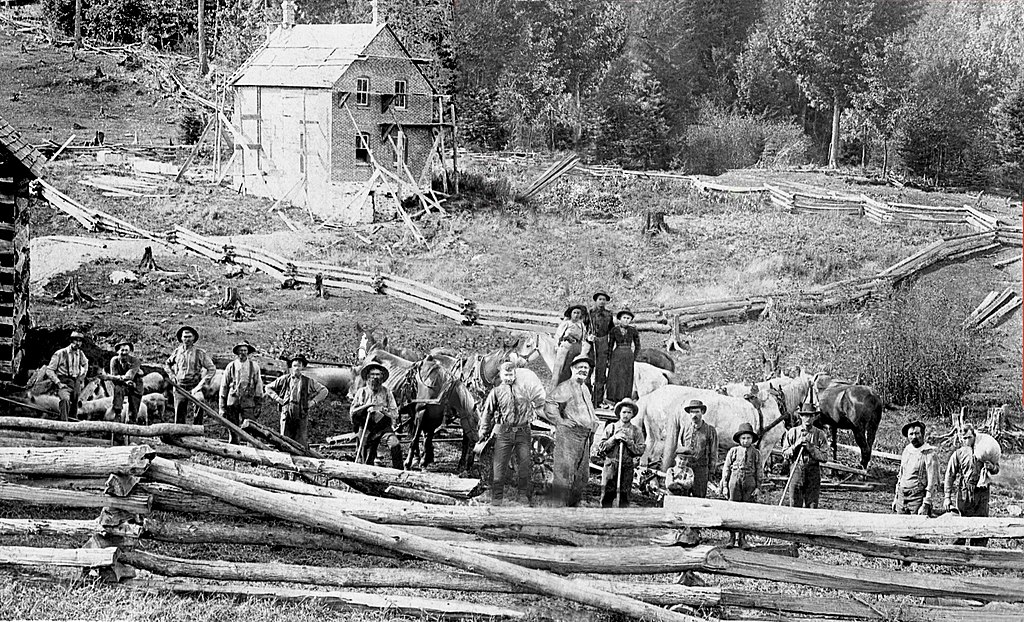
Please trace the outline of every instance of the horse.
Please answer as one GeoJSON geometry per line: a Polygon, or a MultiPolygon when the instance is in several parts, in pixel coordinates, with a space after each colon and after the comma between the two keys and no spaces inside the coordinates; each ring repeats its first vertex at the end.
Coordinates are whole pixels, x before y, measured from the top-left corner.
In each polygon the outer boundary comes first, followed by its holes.
{"type": "Polygon", "coordinates": [[[363,327],[360,323],[355,323],[355,330],[360,336],[360,341],[357,352],[357,356],[358,360],[364,360],[369,352],[375,350],[383,350],[397,355],[410,361],[417,360],[421,357],[420,353],[407,348],[394,347],[390,347],[388,341],[388,337],[386,333],[379,340],[375,334],[378,327],[370,328],[363,327]]]}
{"type": "Polygon", "coordinates": [[[675,373],[675,362],[668,353],[662,350],[653,348],[642,348],[635,359],[635,362],[640,362],[649,364],[667,371],[670,373],[675,373]]]}
{"type": "Polygon", "coordinates": [[[817,376],[808,374],[798,367],[796,377],[782,376],[759,382],[749,384],[733,383],[721,386],[716,389],[719,393],[736,397],[746,397],[752,392],[748,389],[752,386],[756,388],[759,395],[763,396],[764,392],[770,392],[778,405],[781,415],[789,422],[786,427],[791,427],[797,420],[796,414],[810,391],[811,386],[817,376]]]}
{"type": "Polygon", "coordinates": [[[699,399],[708,407],[703,419],[718,431],[720,452],[735,445],[733,437],[742,423],[748,423],[755,430],[760,432],[759,447],[766,448],[761,453],[761,469],[766,464],[771,449],[781,438],[784,433],[784,427],[777,424],[785,420],[771,391],[758,392],[756,397],[760,404],[760,410],[748,399],[721,394],[711,389],[702,389],[677,385],[668,385],[640,398],[638,402],[639,411],[634,424],[644,432],[646,440],[646,450],[641,460],[642,465],[660,464],[664,472],[674,463],[680,432],[689,420],[690,415],[683,410],[685,404],[692,399],[699,399]]]}
{"type": "Polygon", "coordinates": [[[839,429],[848,429],[852,431],[861,453],[861,467],[866,470],[872,455],[873,445],[885,405],[883,401],[872,387],[834,380],[828,376],[820,374],[815,378],[815,384],[824,387],[816,391],[818,407],[824,415],[818,418],[816,425],[830,431],[833,459],[837,461],[837,435],[839,429]]]}

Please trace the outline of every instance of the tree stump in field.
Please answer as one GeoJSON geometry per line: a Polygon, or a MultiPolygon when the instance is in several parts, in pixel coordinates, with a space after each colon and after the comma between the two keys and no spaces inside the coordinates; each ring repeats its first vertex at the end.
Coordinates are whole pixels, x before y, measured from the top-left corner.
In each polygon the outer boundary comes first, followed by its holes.
{"type": "Polygon", "coordinates": [[[250,319],[252,311],[243,301],[236,287],[228,287],[222,297],[215,306],[217,315],[229,315],[233,321],[244,321],[250,319]]]}
{"type": "Polygon", "coordinates": [[[641,227],[641,233],[647,236],[652,236],[661,233],[672,233],[672,231],[665,222],[666,213],[661,211],[647,211],[644,216],[641,227]]]}
{"type": "Polygon", "coordinates": [[[94,302],[94,298],[81,290],[78,277],[72,275],[63,289],[54,296],[54,300],[69,300],[75,304],[82,304],[94,302]]]}
{"type": "Polygon", "coordinates": [[[323,273],[318,273],[315,277],[315,285],[316,297],[323,299],[328,298],[328,293],[323,283],[323,273]]]}
{"type": "Polygon", "coordinates": [[[152,251],[152,247],[148,246],[144,249],[144,254],[138,266],[139,271],[157,271],[161,270],[155,262],[152,251]]]}

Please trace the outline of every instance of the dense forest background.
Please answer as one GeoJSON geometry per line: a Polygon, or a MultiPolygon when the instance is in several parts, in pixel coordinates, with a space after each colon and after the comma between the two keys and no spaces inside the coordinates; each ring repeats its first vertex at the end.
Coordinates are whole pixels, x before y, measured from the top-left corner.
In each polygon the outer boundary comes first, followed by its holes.
{"type": "MultiPolygon", "coordinates": [[[[733,167],[819,163],[872,166],[898,171],[937,185],[979,186],[993,184],[1024,187],[1024,0],[379,0],[380,12],[414,53],[436,59],[428,71],[438,90],[451,94],[460,116],[460,137],[474,149],[575,150],[592,160],[634,167],[677,168],[711,174],[733,167]]],[[[196,0],[85,0],[85,35],[120,42],[147,42],[161,49],[195,53],[196,0]]],[[[263,0],[206,0],[206,25],[213,62],[229,69],[242,61],[280,20],[280,3],[263,0]]],[[[298,23],[369,22],[370,0],[298,0],[298,23]]],[[[48,18],[58,31],[71,31],[74,0],[45,0],[48,18]]]]}

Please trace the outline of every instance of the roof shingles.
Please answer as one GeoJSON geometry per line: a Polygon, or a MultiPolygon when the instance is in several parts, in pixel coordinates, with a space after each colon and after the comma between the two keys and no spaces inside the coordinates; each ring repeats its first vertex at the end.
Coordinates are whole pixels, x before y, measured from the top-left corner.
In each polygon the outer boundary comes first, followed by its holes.
{"type": "Polygon", "coordinates": [[[11,153],[33,177],[41,177],[46,159],[41,153],[24,140],[20,133],[0,115],[0,147],[11,153]]]}

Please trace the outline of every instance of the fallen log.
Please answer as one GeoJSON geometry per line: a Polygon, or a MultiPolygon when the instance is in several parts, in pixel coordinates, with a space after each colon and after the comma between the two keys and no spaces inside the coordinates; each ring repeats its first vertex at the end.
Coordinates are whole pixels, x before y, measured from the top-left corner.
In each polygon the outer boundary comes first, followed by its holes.
{"type": "Polygon", "coordinates": [[[476,604],[447,599],[438,599],[410,596],[385,595],[335,591],[301,590],[289,588],[238,584],[213,584],[178,580],[172,581],[152,579],[134,579],[120,583],[134,589],[149,591],[195,594],[228,595],[239,597],[273,598],[286,601],[307,602],[311,600],[320,601],[334,608],[345,611],[377,610],[418,617],[428,615],[459,619],[499,618],[503,617],[516,618],[525,616],[524,612],[488,605],[476,604]]]}
{"type": "MultiPolygon", "coordinates": [[[[873,449],[872,452],[872,458],[876,458],[898,462],[902,461],[901,455],[894,453],[873,449]]],[[[838,448],[860,455],[860,448],[858,447],[845,444],[837,444],[838,448]]]]}
{"type": "Polygon", "coordinates": [[[18,519],[0,518],[0,536],[18,536],[22,538],[35,536],[56,537],[70,537],[83,540],[88,538],[101,529],[96,520],[54,520],[32,519],[18,519]]]}
{"type": "Polygon", "coordinates": [[[175,486],[160,483],[146,482],[139,485],[139,489],[153,498],[153,509],[161,511],[223,515],[224,516],[243,516],[252,514],[233,505],[203,494],[194,494],[175,486]]]}
{"type": "Polygon", "coordinates": [[[458,505],[458,500],[452,496],[398,486],[388,486],[385,490],[385,494],[400,499],[416,501],[429,504],[446,505],[458,505]]]}
{"type": "Polygon", "coordinates": [[[147,425],[126,424],[117,422],[99,421],[90,421],[70,422],[24,417],[0,417],[0,429],[29,430],[70,434],[89,434],[93,433],[116,434],[145,437],[180,436],[204,436],[204,426],[163,423],[147,425]]]}
{"type": "Polygon", "coordinates": [[[303,524],[355,539],[360,542],[475,572],[489,578],[505,581],[550,596],[567,599],[603,610],[615,611],[626,615],[653,620],[697,622],[697,618],[669,611],[632,599],[599,590],[541,571],[524,568],[449,544],[436,542],[350,516],[323,512],[313,500],[322,502],[334,500],[272,493],[195,470],[184,464],[156,458],[151,466],[150,476],[157,481],[182,487],[191,491],[215,496],[251,511],[269,514],[278,518],[303,524]]]}
{"type": "Polygon", "coordinates": [[[805,559],[794,559],[745,551],[716,549],[707,555],[708,563],[702,570],[709,573],[808,585],[832,589],[883,594],[901,594],[926,597],[958,598],[985,601],[1024,602],[1024,581],[1015,578],[993,577],[972,577],[919,573],[896,572],[845,565],[819,563],[805,559]]]}
{"type": "MultiPolygon", "coordinates": [[[[0,433],[0,437],[5,443],[9,441],[15,443],[20,441],[24,443],[20,446],[95,446],[108,447],[112,446],[112,442],[108,439],[93,438],[70,435],[32,432],[13,430],[4,430],[0,433]],[[46,444],[32,445],[31,442],[38,442],[46,444]]],[[[7,417],[1,417],[0,422],[4,421],[7,417]]],[[[11,444],[6,446],[14,447],[19,445],[11,444]]]]}
{"type": "Polygon", "coordinates": [[[92,548],[79,548],[71,549],[13,546],[0,546],[0,565],[24,565],[31,566],[46,565],[67,567],[94,568],[112,566],[117,559],[118,553],[117,547],[92,548]]]}
{"type": "Polygon", "coordinates": [[[283,435],[263,425],[258,422],[247,419],[242,424],[241,428],[268,443],[278,450],[294,455],[311,457],[316,458],[323,458],[325,457],[316,452],[303,446],[294,440],[283,435]]]}
{"type": "Polygon", "coordinates": [[[127,511],[136,514],[148,514],[152,507],[152,498],[148,495],[134,493],[126,497],[114,497],[96,493],[67,490],[47,489],[4,482],[0,482],[0,501],[12,501],[30,505],[41,505],[65,507],[90,508],[108,507],[127,511]]]}
{"type": "Polygon", "coordinates": [[[155,454],[147,445],[100,448],[86,447],[40,448],[0,448],[0,472],[15,474],[75,476],[106,476],[111,473],[138,475],[144,473],[149,465],[149,458],[155,454]]]}
{"type": "Polygon", "coordinates": [[[425,490],[460,498],[467,498],[475,495],[479,487],[479,480],[425,472],[405,471],[384,467],[367,465],[328,459],[317,459],[291,455],[283,452],[265,451],[198,437],[179,437],[168,440],[173,444],[195,451],[201,451],[228,458],[282,469],[288,471],[384,485],[394,485],[425,490]]]}
{"type": "Polygon", "coordinates": [[[265,489],[274,491],[313,496],[341,498],[349,498],[353,493],[351,489],[344,490],[315,485],[302,482],[286,480],[274,477],[210,467],[196,463],[193,467],[213,473],[231,480],[265,489]]]}

